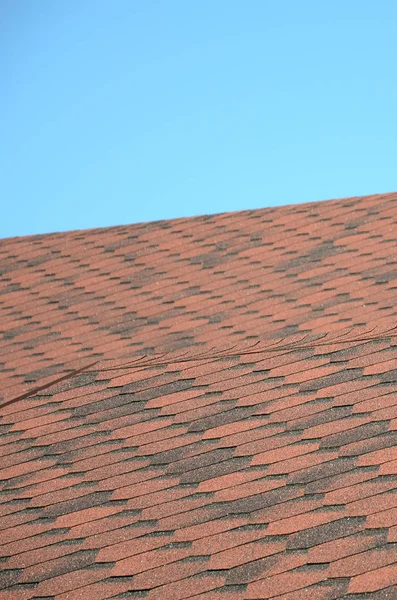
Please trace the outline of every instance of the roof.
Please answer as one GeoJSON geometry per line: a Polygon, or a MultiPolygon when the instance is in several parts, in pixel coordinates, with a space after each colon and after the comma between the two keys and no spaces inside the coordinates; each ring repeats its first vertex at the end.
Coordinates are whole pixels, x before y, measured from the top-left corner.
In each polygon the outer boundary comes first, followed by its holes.
{"type": "Polygon", "coordinates": [[[397,347],[396,310],[397,266],[397,193],[111,228],[0,240],[1,307],[0,494],[0,600],[143,598],[150,600],[302,600],[380,600],[397,598],[397,347]]]}

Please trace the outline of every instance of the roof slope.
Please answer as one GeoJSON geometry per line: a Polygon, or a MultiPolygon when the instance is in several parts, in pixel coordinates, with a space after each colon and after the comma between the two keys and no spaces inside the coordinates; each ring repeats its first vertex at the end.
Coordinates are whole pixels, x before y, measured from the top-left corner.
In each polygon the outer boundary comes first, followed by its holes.
{"type": "Polygon", "coordinates": [[[395,315],[397,280],[397,194],[384,195],[96,230],[1,240],[0,245],[2,339],[1,344],[0,457],[0,600],[140,598],[174,600],[301,600],[352,600],[397,598],[397,335],[395,315]]]}

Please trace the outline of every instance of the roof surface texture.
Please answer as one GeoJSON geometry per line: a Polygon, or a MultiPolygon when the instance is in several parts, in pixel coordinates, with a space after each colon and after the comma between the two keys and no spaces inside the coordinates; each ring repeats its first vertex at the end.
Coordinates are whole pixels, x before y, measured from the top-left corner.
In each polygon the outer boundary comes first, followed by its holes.
{"type": "Polygon", "coordinates": [[[0,600],[66,600],[142,598],[149,600],[365,600],[397,599],[397,333],[396,324],[397,258],[397,194],[376,196],[102,229],[0,240],[1,385],[0,390],[0,600]]]}

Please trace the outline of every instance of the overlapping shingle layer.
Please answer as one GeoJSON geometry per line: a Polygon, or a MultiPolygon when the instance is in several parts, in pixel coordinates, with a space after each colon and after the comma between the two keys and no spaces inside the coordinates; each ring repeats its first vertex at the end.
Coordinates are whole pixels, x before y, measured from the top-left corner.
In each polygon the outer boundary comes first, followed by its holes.
{"type": "Polygon", "coordinates": [[[397,599],[397,326],[395,302],[397,283],[397,195],[387,195],[115,228],[5,240],[0,243],[2,341],[1,345],[0,472],[0,600],[140,598],[174,600],[240,600],[273,598],[278,600],[397,599]]]}

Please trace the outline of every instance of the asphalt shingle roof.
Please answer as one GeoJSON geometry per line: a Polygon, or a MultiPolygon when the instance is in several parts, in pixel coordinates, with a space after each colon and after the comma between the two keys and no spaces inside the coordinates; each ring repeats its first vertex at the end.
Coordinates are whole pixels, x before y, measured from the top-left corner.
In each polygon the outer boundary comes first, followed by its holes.
{"type": "Polygon", "coordinates": [[[141,598],[149,600],[357,600],[397,599],[397,331],[396,327],[397,251],[397,194],[376,196],[102,229],[0,240],[1,385],[0,390],[0,600],[67,600],[141,598]]]}

